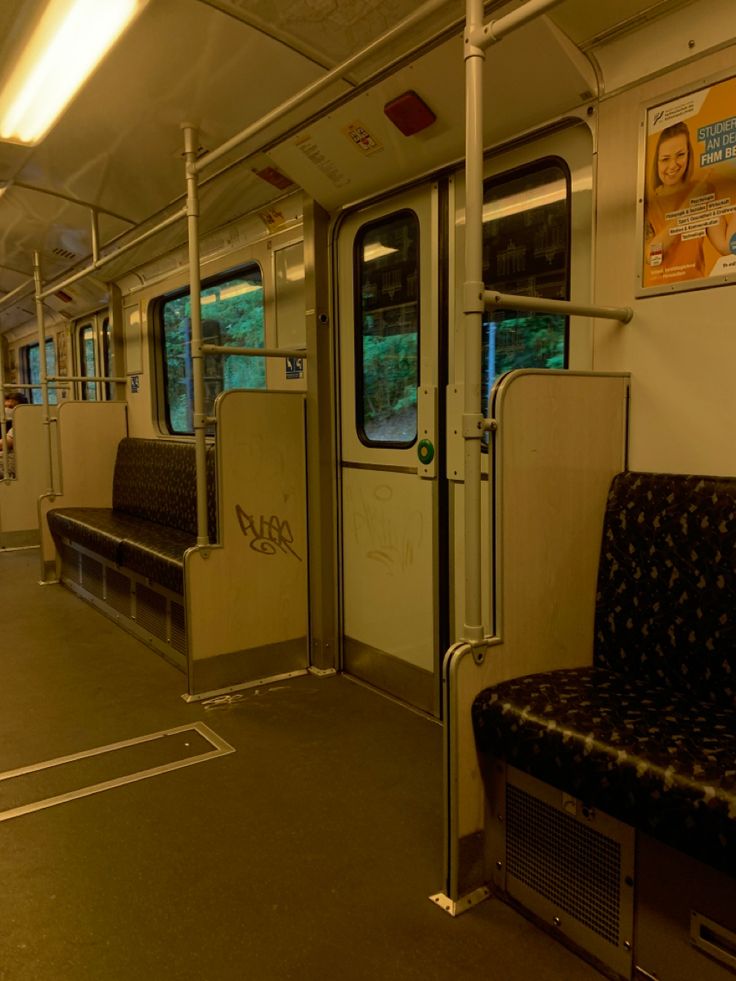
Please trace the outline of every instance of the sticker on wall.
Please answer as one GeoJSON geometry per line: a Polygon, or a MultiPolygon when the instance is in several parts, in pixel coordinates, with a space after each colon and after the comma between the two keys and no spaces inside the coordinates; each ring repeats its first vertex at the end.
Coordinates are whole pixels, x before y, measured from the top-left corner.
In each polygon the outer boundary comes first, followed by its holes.
{"type": "Polygon", "coordinates": [[[343,128],[342,132],[350,139],[353,144],[367,156],[383,149],[382,143],[375,137],[359,122],[355,121],[343,128]]]}
{"type": "Polygon", "coordinates": [[[286,380],[295,380],[303,378],[304,374],[304,359],[300,357],[288,357],[285,359],[286,369],[286,380]]]}
{"type": "Polygon", "coordinates": [[[282,212],[276,208],[271,208],[263,211],[259,212],[259,216],[269,230],[274,230],[283,225],[286,220],[282,212]]]}
{"type": "Polygon", "coordinates": [[[337,188],[344,187],[350,183],[350,178],[346,175],[321,151],[319,146],[307,132],[298,136],[295,140],[294,146],[337,188]]]}
{"type": "Polygon", "coordinates": [[[640,175],[640,295],[719,284],[736,277],[736,116],[733,111],[736,100],[736,77],[730,77],[667,101],[647,106],[641,126],[643,171],[640,175]]]}
{"type": "Polygon", "coordinates": [[[138,393],[140,388],[140,375],[132,375],[130,378],[130,387],[131,393],[138,393]]]}

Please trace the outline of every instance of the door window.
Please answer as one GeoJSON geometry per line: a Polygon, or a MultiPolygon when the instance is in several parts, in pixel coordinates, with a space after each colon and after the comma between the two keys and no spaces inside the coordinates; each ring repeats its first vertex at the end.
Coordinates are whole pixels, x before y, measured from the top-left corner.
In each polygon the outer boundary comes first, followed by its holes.
{"type": "MultiPolygon", "coordinates": [[[[569,296],[569,258],[570,201],[568,172],[562,161],[541,161],[528,168],[485,182],[483,213],[483,280],[487,287],[504,293],[566,300],[569,296]]],[[[496,379],[505,372],[519,368],[563,368],[567,366],[568,317],[549,314],[527,314],[512,310],[487,310],[483,318],[482,351],[482,412],[487,415],[489,393],[496,379]]]]}
{"type": "MultiPolygon", "coordinates": [[[[80,374],[84,376],[96,376],[95,341],[94,327],[90,324],[86,324],[79,329],[79,354],[80,374]]],[[[97,384],[92,382],[85,382],[82,386],[81,394],[82,400],[97,400],[97,384]]]]}
{"type": "Polygon", "coordinates": [[[356,422],[359,437],[364,444],[403,447],[411,446],[417,438],[417,388],[419,380],[419,222],[414,212],[402,211],[364,226],[355,238],[355,306],[356,422]]]}
{"type": "MultiPolygon", "coordinates": [[[[217,280],[204,281],[201,292],[201,322],[203,343],[255,348],[264,346],[264,306],[261,267],[255,263],[217,280]]],[[[159,322],[161,326],[166,417],[169,429],[173,434],[193,433],[192,403],[191,312],[189,288],[164,297],[158,308],[159,322]]],[[[215,398],[222,391],[235,388],[262,388],[266,386],[265,359],[261,357],[207,355],[203,360],[205,387],[205,414],[212,414],[215,398]]]]}

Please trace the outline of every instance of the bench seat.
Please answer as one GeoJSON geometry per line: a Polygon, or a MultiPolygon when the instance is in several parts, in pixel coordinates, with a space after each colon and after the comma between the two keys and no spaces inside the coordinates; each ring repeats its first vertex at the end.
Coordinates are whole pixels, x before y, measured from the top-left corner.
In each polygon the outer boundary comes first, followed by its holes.
{"type": "Polygon", "coordinates": [[[57,508],[49,511],[47,517],[49,528],[55,538],[64,538],[89,550],[115,563],[119,563],[120,547],[126,536],[134,532],[134,522],[139,521],[121,512],[116,512],[108,508],[57,508]]]}
{"type": "Polygon", "coordinates": [[[705,862],[736,876],[736,707],[716,704],[663,685],[593,667],[555,671],[510,680],[483,692],[472,707],[477,746],[529,774],[705,862]]]}
{"type": "Polygon", "coordinates": [[[472,710],[477,748],[692,856],[736,877],[736,478],[625,472],[614,477],[607,500],[599,565],[591,666],[536,674],[505,681],[478,694],[472,710]]]}
{"type": "MultiPolygon", "coordinates": [[[[197,544],[196,464],[194,443],[128,437],[121,440],[117,451],[112,490],[112,508],[83,507],[53,508],[47,514],[49,529],[55,538],[86,549],[121,568],[130,570],[180,595],[184,592],[183,559],[187,549],[197,544]]],[[[208,497],[208,532],[210,541],[217,541],[214,447],[208,447],[206,457],[208,497]]]]}
{"type": "Polygon", "coordinates": [[[180,594],[183,594],[183,559],[185,551],[196,544],[196,534],[109,509],[99,508],[52,509],[48,516],[49,526],[53,535],[85,548],[119,566],[125,567],[180,594]]]}
{"type": "Polygon", "coordinates": [[[120,549],[120,565],[164,586],[181,595],[184,591],[184,554],[186,550],[196,545],[196,536],[186,531],[162,525],[139,518],[135,536],[123,540],[120,549]]]}

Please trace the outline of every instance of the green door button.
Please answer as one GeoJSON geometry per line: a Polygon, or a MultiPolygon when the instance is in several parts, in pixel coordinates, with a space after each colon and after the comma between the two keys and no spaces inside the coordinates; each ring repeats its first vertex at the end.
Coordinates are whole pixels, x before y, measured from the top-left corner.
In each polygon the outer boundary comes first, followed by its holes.
{"type": "Polygon", "coordinates": [[[432,462],[435,454],[435,450],[432,442],[427,439],[423,439],[418,443],[417,452],[420,463],[426,466],[432,462]]]}

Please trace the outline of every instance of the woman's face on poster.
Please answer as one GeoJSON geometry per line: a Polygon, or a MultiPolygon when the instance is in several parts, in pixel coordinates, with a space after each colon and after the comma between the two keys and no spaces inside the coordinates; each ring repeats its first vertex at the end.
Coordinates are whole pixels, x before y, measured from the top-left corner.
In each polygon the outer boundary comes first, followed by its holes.
{"type": "Polygon", "coordinates": [[[688,140],[684,134],[678,134],[662,141],[658,153],[658,173],[663,186],[674,186],[683,180],[688,167],[689,157],[688,140]]]}

